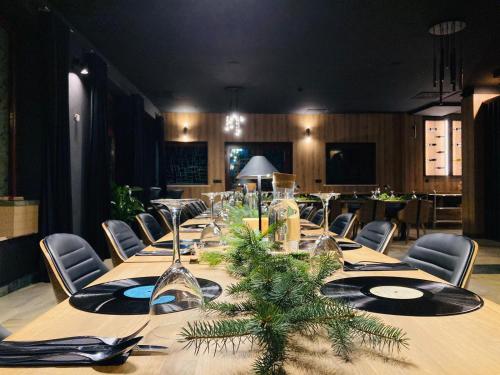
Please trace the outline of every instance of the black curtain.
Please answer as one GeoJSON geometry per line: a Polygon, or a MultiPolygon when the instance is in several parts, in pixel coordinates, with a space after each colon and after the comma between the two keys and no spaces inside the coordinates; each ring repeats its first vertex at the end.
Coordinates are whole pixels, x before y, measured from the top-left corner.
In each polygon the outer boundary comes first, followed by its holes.
{"type": "Polygon", "coordinates": [[[110,172],[109,163],[110,155],[108,141],[107,116],[107,65],[97,54],[90,53],[85,56],[89,71],[88,81],[90,92],[90,121],[87,133],[87,143],[84,150],[85,164],[83,194],[82,232],[84,237],[102,258],[108,258],[109,254],[101,226],[102,222],[109,219],[110,205],[110,172]]]}
{"type": "Polygon", "coordinates": [[[157,182],[156,180],[157,164],[157,132],[155,119],[148,114],[144,113],[143,136],[142,154],[143,158],[142,178],[143,188],[146,189],[144,196],[147,200],[149,196],[149,187],[156,186],[157,182]]]}
{"type": "Polygon", "coordinates": [[[156,116],[155,120],[157,133],[158,160],[158,186],[162,188],[162,189],[166,189],[165,172],[165,148],[164,125],[164,120],[162,116],[156,116]]]}
{"type": "Polygon", "coordinates": [[[42,48],[44,52],[43,65],[39,70],[44,92],[42,97],[44,112],[43,117],[43,137],[41,191],[39,218],[40,235],[45,236],[57,232],[72,232],[72,212],[69,125],[68,94],[68,78],[69,64],[68,51],[69,31],[66,25],[51,13],[42,13],[40,17],[42,48]]]}
{"type": "Polygon", "coordinates": [[[474,124],[480,129],[480,135],[477,141],[481,143],[476,150],[483,150],[484,154],[480,158],[481,165],[476,165],[476,168],[484,174],[484,199],[485,205],[484,209],[485,217],[485,237],[489,239],[500,240],[500,232],[497,225],[500,221],[500,96],[482,104],[479,110],[474,124]]]}
{"type": "Polygon", "coordinates": [[[120,185],[124,185],[144,187],[144,157],[143,153],[144,141],[144,102],[142,97],[138,95],[117,97],[116,112],[117,125],[114,130],[115,138],[115,175],[116,183],[120,185]]]}

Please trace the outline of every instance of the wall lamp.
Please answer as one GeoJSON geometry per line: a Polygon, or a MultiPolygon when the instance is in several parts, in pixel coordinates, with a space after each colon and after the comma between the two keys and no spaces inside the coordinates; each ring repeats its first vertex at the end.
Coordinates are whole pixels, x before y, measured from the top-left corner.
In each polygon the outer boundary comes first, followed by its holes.
{"type": "Polygon", "coordinates": [[[307,128],[305,132],[305,136],[308,138],[312,137],[311,136],[311,132],[310,128],[307,128]]]}
{"type": "Polygon", "coordinates": [[[186,135],[187,135],[188,131],[188,127],[186,124],[183,129],[183,134],[186,135]]]}

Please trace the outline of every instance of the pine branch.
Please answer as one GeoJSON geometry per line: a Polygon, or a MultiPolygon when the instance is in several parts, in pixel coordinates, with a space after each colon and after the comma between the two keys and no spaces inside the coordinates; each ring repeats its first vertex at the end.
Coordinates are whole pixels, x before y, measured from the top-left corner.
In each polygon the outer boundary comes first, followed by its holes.
{"type": "Polygon", "coordinates": [[[389,353],[395,350],[399,351],[403,348],[408,348],[409,344],[409,340],[405,333],[401,329],[387,325],[380,321],[378,318],[363,314],[356,317],[350,321],[351,328],[355,331],[355,335],[361,338],[362,343],[366,344],[375,349],[382,350],[386,349],[389,353]]]}
{"type": "Polygon", "coordinates": [[[237,351],[241,343],[248,341],[253,342],[254,338],[248,327],[249,320],[239,319],[233,320],[222,320],[210,322],[203,321],[189,322],[187,326],[182,329],[179,341],[186,343],[185,348],[189,348],[193,346],[196,355],[203,347],[205,352],[209,352],[213,349],[214,355],[218,351],[226,350],[229,344],[232,348],[233,353],[237,351]]]}
{"type": "Polygon", "coordinates": [[[245,313],[248,313],[252,311],[254,307],[250,302],[246,301],[239,303],[215,302],[210,302],[204,305],[204,309],[208,312],[217,312],[229,316],[234,316],[245,313]]]}

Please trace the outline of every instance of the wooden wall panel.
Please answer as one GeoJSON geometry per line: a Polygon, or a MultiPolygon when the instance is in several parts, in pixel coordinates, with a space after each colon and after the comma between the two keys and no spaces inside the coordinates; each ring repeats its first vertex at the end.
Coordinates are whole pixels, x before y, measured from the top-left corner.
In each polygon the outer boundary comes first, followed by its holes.
{"type": "Polygon", "coordinates": [[[376,186],[325,186],[325,142],[375,142],[377,146],[377,158],[376,162],[377,186],[390,185],[395,191],[410,191],[429,192],[433,190],[452,192],[460,190],[459,179],[448,177],[424,179],[423,170],[423,128],[421,117],[402,114],[317,114],[310,115],[292,114],[247,114],[242,136],[238,138],[224,133],[222,129],[226,114],[214,113],[165,113],[165,139],[172,141],[207,141],[209,156],[209,184],[205,186],[182,186],[186,197],[192,196],[196,197],[205,191],[220,191],[224,189],[225,172],[224,163],[224,142],[293,142],[293,168],[302,191],[312,192],[330,190],[341,192],[368,192],[376,186]],[[417,138],[413,138],[413,123],[417,126],[417,138]],[[188,124],[188,134],[184,135],[181,129],[188,124]],[[307,128],[311,128],[311,137],[307,138],[305,132],[307,128]],[[223,183],[213,183],[214,178],[223,183]]]}

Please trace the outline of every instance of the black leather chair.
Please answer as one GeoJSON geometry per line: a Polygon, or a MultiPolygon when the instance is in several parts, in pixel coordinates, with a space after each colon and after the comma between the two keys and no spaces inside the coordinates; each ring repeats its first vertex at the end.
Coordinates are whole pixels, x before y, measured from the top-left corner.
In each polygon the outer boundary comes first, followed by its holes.
{"type": "Polygon", "coordinates": [[[177,199],[183,198],[182,197],[184,191],[181,189],[166,189],[166,193],[165,194],[166,198],[177,199]]]}
{"type": "Polygon", "coordinates": [[[315,224],[319,226],[321,226],[323,223],[324,216],[323,212],[324,213],[323,209],[320,209],[315,212],[310,221],[315,224]]]}
{"type": "Polygon", "coordinates": [[[478,246],[476,242],[466,237],[458,235],[441,233],[435,233],[422,236],[411,246],[407,254],[402,260],[424,271],[460,287],[466,287],[470,278],[475,259],[478,252],[478,246]]]}
{"type": "Polygon", "coordinates": [[[396,225],[388,221],[372,221],[364,226],[360,232],[357,235],[353,241],[377,251],[385,254],[387,252],[387,248],[393,236],[396,229],[396,225]]]}
{"type": "Polygon", "coordinates": [[[49,235],[40,241],[40,246],[45,259],[54,292],[58,301],[62,301],[106,273],[108,269],[90,245],[82,238],[73,234],[60,233],[49,235]]]}
{"type": "Polygon", "coordinates": [[[135,218],[138,224],[142,240],[144,244],[149,245],[155,242],[166,234],[166,233],[158,222],[151,214],[147,213],[139,213],[135,218]]]}
{"type": "Polygon", "coordinates": [[[314,208],[311,204],[310,206],[305,207],[300,214],[300,218],[303,219],[307,219],[312,212],[314,208]]]}
{"type": "Polygon", "coordinates": [[[355,221],[355,213],[345,213],[337,216],[330,225],[329,230],[333,232],[342,237],[347,237],[352,229],[354,225],[355,221]]]}
{"type": "Polygon", "coordinates": [[[117,266],[130,257],[141,250],[145,247],[144,243],[139,239],[129,225],[122,221],[118,220],[108,220],[102,224],[113,264],[117,266]]]}
{"type": "Polygon", "coordinates": [[[157,210],[158,215],[160,218],[160,225],[161,223],[163,229],[166,233],[170,233],[173,229],[173,224],[171,214],[169,210],[163,207],[158,207],[157,210]]]}
{"type": "Polygon", "coordinates": [[[6,329],[0,325],[0,341],[1,341],[10,335],[11,333],[6,329]]]}

